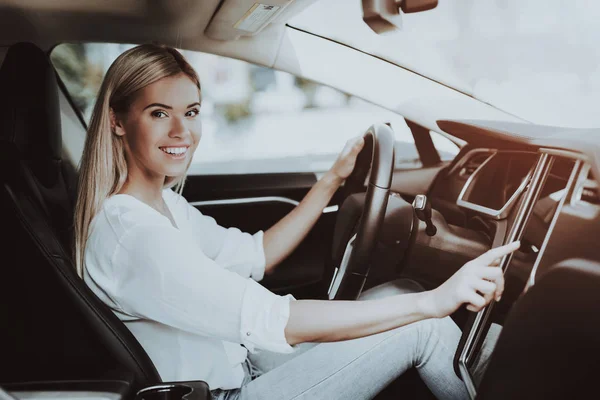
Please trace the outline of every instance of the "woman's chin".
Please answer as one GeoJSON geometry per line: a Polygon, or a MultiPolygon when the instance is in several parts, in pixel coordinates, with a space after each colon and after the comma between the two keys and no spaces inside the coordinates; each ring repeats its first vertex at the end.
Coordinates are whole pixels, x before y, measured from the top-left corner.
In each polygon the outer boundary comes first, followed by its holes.
{"type": "Polygon", "coordinates": [[[186,168],[178,168],[176,169],[173,168],[166,170],[164,175],[166,176],[167,180],[172,179],[177,179],[184,176],[186,172],[186,168]]]}

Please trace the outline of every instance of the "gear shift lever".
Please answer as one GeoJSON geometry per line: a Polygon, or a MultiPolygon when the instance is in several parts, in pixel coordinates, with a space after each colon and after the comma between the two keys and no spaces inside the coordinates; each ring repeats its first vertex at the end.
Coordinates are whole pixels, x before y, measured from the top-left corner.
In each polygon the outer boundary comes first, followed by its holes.
{"type": "Polygon", "coordinates": [[[434,225],[432,221],[432,213],[431,204],[428,200],[426,195],[417,195],[414,200],[412,204],[416,215],[418,219],[426,223],[426,229],[425,231],[428,236],[433,236],[437,233],[437,229],[434,225]]]}

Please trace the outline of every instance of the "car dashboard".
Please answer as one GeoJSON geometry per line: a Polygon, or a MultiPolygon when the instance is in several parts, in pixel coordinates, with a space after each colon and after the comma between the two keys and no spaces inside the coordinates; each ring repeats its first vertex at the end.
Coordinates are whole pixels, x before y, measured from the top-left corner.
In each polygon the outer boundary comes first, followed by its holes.
{"type": "Polygon", "coordinates": [[[465,383],[472,398],[476,397],[477,389],[484,371],[476,369],[476,363],[484,343],[497,335],[511,309],[528,289],[556,264],[569,259],[591,259],[598,263],[599,257],[593,238],[598,234],[600,214],[600,197],[598,193],[596,160],[593,143],[588,147],[565,140],[560,149],[554,133],[546,142],[541,136],[523,138],[515,128],[512,135],[506,135],[494,127],[460,123],[438,123],[454,134],[461,128],[465,139],[470,139],[466,150],[441,176],[431,189],[432,202],[447,223],[472,234],[478,232],[478,242],[490,248],[517,240],[521,240],[521,248],[516,252],[503,258],[500,265],[505,274],[505,291],[500,302],[494,302],[478,313],[472,313],[463,327],[463,333],[455,358],[455,370],[465,383]]]}

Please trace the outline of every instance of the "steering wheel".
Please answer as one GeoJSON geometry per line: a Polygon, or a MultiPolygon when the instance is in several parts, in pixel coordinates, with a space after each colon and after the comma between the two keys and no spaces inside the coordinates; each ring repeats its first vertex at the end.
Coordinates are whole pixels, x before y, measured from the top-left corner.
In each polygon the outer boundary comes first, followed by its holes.
{"type": "Polygon", "coordinates": [[[354,300],[358,298],[365,284],[370,266],[370,260],[386,211],[392,178],[395,157],[394,142],[394,134],[392,128],[385,124],[373,124],[364,135],[365,145],[359,154],[353,171],[346,181],[342,189],[342,204],[352,193],[361,192],[370,169],[370,174],[361,218],[355,235],[348,241],[340,263],[336,268],[328,292],[328,299],[345,300],[354,300]]]}

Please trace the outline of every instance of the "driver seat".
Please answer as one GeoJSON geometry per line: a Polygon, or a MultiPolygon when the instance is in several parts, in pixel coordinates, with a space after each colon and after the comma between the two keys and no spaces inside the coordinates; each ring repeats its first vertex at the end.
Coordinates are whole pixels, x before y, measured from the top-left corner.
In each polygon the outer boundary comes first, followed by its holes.
{"type": "Polygon", "coordinates": [[[68,251],[72,209],[67,186],[62,175],[61,157],[61,132],[58,91],[55,72],[44,52],[32,43],[19,43],[10,47],[0,70],[0,215],[0,236],[6,239],[2,242],[3,264],[2,280],[4,284],[0,294],[0,319],[4,325],[0,331],[1,383],[60,380],[116,379],[128,382],[133,393],[141,388],[160,383],[161,379],[149,356],[127,328],[88,288],[76,274],[68,251]]]}

